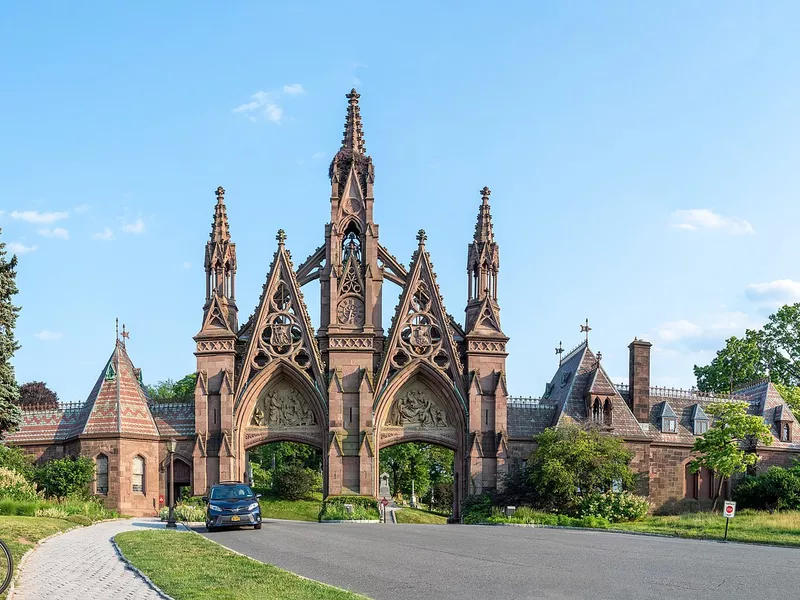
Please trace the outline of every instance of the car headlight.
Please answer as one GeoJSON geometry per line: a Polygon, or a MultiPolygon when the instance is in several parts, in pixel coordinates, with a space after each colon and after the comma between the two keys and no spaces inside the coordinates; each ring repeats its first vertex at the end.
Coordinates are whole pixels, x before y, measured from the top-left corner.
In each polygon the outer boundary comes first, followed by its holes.
{"type": "Polygon", "coordinates": [[[255,509],[259,508],[259,506],[258,502],[255,502],[248,505],[247,510],[255,510],[255,509]]]}
{"type": "Polygon", "coordinates": [[[220,506],[213,505],[209,505],[209,510],[212,512],[222,512],[222,508],[218,507],[220,506]]]}

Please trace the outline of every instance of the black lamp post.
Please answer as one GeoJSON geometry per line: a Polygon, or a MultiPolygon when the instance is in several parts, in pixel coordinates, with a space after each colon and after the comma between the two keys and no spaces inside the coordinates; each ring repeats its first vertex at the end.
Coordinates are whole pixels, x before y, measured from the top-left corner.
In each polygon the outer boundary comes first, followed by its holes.
{"type": "Polygon", "coordinates": [[[170,461],[169,472],[168,493],[169,491],[169,508],[168,519],[166,525],[167,528],[177,528],[174,512],[174,455],[176,448],[176,440],[171,437],[167,443],[167,449],[170,461]]]}

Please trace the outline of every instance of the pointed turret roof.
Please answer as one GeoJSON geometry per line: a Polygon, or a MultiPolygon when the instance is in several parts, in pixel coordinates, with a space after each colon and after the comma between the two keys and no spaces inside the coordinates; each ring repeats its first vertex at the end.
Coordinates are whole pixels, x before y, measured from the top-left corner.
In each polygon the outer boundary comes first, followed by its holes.
{"type": "Polygon", "coordinates": [[[121,433],[135,435],[159,436],[158,430],[148,406],[147,398],[139,378],[139,372],[134,366],[126,351],[124,344],[118,341],[86,402],[87,415],[81,433],[88,434],[121,433]]]}
{"type": "Polygon", "coordinates": [[[481,191],[482,202],[478,214],[474,236],[474,241],[476,244],[487,243],[489,244],[494,243],[492,220],[489,201],[489,196],[491,195],[491,191],[488,187],[484,187],[481,191]]]}
{"type": "Polygon", "coordinates": [[[224,199],[225,190],[220,185],[216,191],[217,202],[214,215],[210,237],[210,243],[228,242],[231,238],[224,199]]]}
{"type": "Polygon", "coordinates": [[[362,123],[358,101],[360,97],[355,88],[351,88],[351,92],[345,95],[348,100],[348,104],[341,149],[361,154],[366,154],[365,143],[363,137],[362,123]]]}

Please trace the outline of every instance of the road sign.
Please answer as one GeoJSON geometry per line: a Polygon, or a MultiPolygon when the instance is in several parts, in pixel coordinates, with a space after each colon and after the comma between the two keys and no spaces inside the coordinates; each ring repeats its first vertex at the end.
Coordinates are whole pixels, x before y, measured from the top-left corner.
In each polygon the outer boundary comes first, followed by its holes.
{"type": "Polygon", "coordinates": [[[385,497],[381,500],[381,505],[385,507],[386,506],[389,504],[389,500],[385,497]]]}
{"type": "Polygon", "coordinates": [[[735,516],[736,506],[736,502],[730,501],[725,501],[724,505],[723,514],[726,518],[732,518],[735,516]]]}
{"type": "Polygon", "coordinates": [[[159,494],[158,501],[160,503],[158,504],[163,506],[165,503],[164,496],[163,494],[159,494]]]}

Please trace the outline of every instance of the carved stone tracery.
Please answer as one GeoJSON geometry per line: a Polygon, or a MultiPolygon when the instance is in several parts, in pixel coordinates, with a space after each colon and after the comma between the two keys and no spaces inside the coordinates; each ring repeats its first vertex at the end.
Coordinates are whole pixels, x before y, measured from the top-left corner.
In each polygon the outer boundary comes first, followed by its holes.
{"type": "Polygon", "coordinates": [[[317,424],[317,419],[308,401],[295,388],[280,387],[259,398],[250,421],[250,425],[255,426],[282,427],[307,426],[313,426],[317,424]]]}

